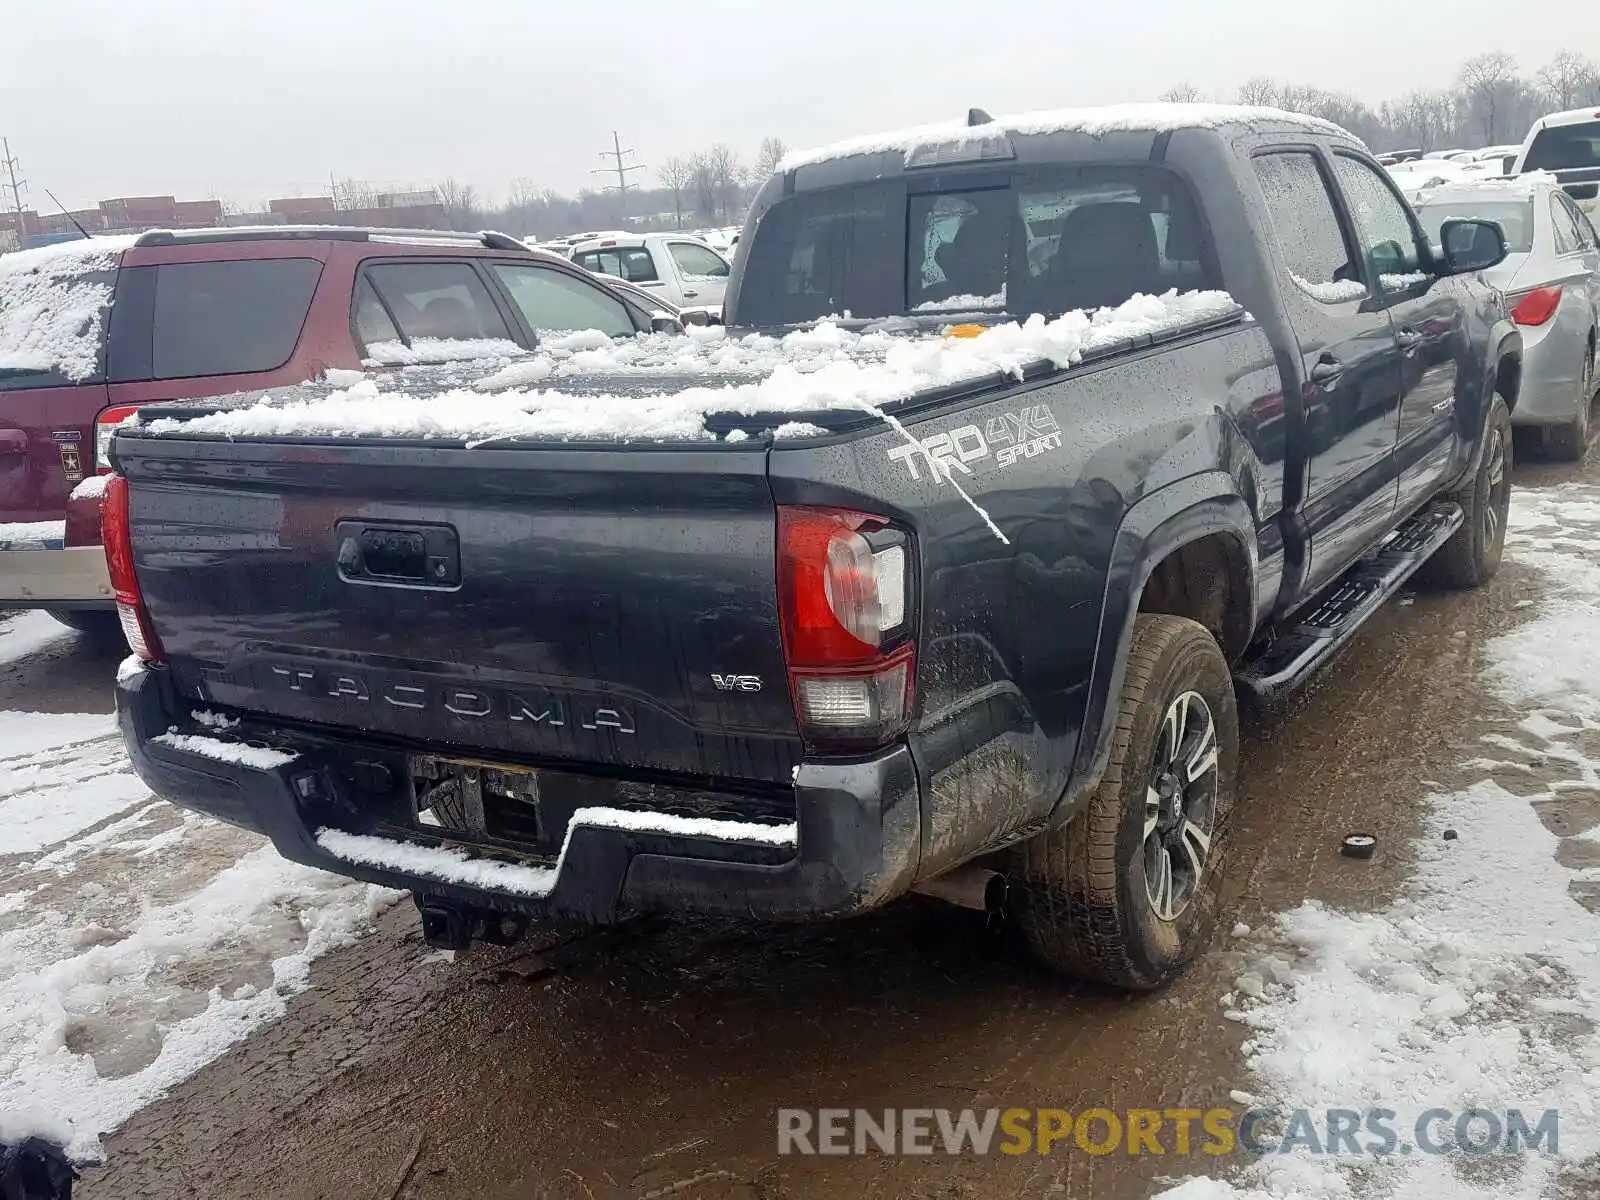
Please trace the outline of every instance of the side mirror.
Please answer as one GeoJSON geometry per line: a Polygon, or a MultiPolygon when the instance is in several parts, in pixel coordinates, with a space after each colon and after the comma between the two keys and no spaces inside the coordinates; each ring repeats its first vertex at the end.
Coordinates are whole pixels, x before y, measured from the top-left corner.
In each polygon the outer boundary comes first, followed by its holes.
{"type": "Polygon", "coordinates": [[[1478,219],[1449,219],[1441,227],[1442,257],[1440,275],[1455,275],[1484,270],[1497,265],[1507,257],[1506,236],[1497,222],[1478,219]]]}
{"type": "Polygon", "coordinates": [[[678,319],[663,313],[657,313],[651,317],[651,331],[655,333],[676,334],[682,334],[684,330],[683,325],[678,319]]]}

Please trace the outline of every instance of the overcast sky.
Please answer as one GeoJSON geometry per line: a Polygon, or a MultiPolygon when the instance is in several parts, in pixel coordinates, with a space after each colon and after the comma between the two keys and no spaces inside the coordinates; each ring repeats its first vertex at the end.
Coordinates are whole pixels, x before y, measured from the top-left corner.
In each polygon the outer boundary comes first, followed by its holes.
{"type": "Polygon", "coordinates": [[[0,17],[0,125],[32,186],[27,198],[44,210],[46,186],[73,208],[110,196],[152,194],[245,201],[325,191],[329,173],[388,185],[427,184],[451,175],[500,198],[518,176],[568,192],[590,184],[615,126],[649,168],[722,138],[750,159],[768,133],[795,147],[958,115],[974,104],[995,112],[1146,99],[1185,79],[1215,98],[1232,100],[1241,81],[1259,73],[1355,94],[1372,103],[1417,87],[1445,86],[1463,58],[1490,49],[1508,50],[1530,72],[1563,48],[1600,48],[1600,6],[1586,3],[1547,9],[1471,0],[1432,5],[1363,0],[1304,5],[1291,0],[1027,0],[589,0],[581,4],[547,0],[232,0],[12,0],[0,17]]]}

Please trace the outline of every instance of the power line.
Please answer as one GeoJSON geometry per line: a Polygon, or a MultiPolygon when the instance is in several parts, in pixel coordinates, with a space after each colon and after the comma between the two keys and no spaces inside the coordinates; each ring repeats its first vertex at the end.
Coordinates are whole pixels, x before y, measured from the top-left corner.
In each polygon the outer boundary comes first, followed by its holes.
{"type": "Polygon", "coordinates": [[[12,207],[20,219],[23,212],[21,193],[27,187],[26,180],[17,179],[17,169],[21,164],[10,152],[8,139],[0,139],[0,147],[3,147],[4,157],[0,159],[0,166],[4,167],[9,178],[9,184],[0,181],[0,189],[8,188],[11,194],[12,207]]]}
{"type": "Polygon", "coordinates": [[[627,221],[627,193],[631,190],[638,190],[629,182],[628,173],[645,170],[645,165],[641,163],[626,164],[626,157],[637,153],[631,148],[622,148],[617,131],[613,130],[613,151],[600,151],[600,157],[612,160],[613,166],[595,170],[590,173],[598,175],[609,175],[615,172],[617,184],[601,189],[607,192],[616,192],[620,196],[622,208],[622,220],[627,221]]]}

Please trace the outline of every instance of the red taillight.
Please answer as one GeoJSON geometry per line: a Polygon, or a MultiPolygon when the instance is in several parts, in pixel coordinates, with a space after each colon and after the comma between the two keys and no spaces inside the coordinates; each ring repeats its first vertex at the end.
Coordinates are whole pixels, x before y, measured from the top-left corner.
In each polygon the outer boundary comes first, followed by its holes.
{"type": "Polygon", "coordinates": [[[1511,314],[1513,321],[1521,326],[1538,326],[1547,322],[1555,314],[1561,299],[1563,289],[1558,285],[1530,290],[1517,300],[1511,314]]]}
{"type": "Polygon", "coordinates": [[[108,572],[124,634],[134,654],[146,662],[164,661],[164,652],[143,603],[134,567],[129,518],[129,504],[127,480],[114,475],[107,483],[101,507],[102,540],[107,560],[108,572]]]}
{"type": "Polygon", "coordinates": [[[106,408],[97,415],[95,429],[96,469],[100,473],[108,473],[113,469],[108,456],[116,427],[124,420],[138,410],[139,405],[120,405],[106,408]]]}
{"type": "Polygon", "coordinates": [[[808,741],[882,744],[905,730],[911,712],[914,683],[914,648],[910,640],[910,584],[909,537],[880,518],[838,509],[780,505],[778,513],[778,578],[784,649],[797,716],[808,741]]]}

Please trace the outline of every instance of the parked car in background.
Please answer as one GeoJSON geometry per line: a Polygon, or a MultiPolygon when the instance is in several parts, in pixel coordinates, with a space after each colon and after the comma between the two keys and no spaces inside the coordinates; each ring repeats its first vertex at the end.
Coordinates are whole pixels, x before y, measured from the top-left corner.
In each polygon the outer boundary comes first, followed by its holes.
{"type": "Polygon", "coordinates": [[[1501,180],[1461,182],[1424,190],[1410,196],[1429,236],[1437,243],[1445,222],[1457,219],[1491,220],[1502,226],[1509,253],[1502,263],[1483,272],[1486,281],[1502,290],[1523,339],[1522,380],[1519,401],[1512,415],[1513,424],[1540,430],[1546,451],[1565,459],[1581,459],[1587,447],[1595,379],[1596,332],[1600,325],[1600,249],[1594,228],[1551,173],[1538,173],[1501,180]]]}
{"type": "Polygon", "coordinates": [[[617,277],[663,295],[672,305],[721,308],[730,272],[729,261],[704,242],[681,234],[618,234],[582,243],[573,248],[572,262],[592,272],[617,277]]]}
{"type": "Polygon", "coordinates": [[[44,607],[69,625],[107,637],[118,636],[114,603],[99,542],[97,473],[109,469],[105,454],[111,430],[140,404],[307,381],[332,368],[360,368],[364,361],[396,365],[518,353],[534,344],[539,329],[599,329],[617,336],[682,326],[672,306],[626,294],[561,258],[534,252],[508,235],[279,226],[91,239],[0,257],[0,607],[44,607]]]}
{"type": "Polygon", "coordinates": [[[1592,219],[1600,219],[1600,108],[1587,108],[1551,114],[1536,121],[1523,143],[1514,166],[1515,174],[1537,171],[1552,172],[1583,213],[1592,219]]]}

